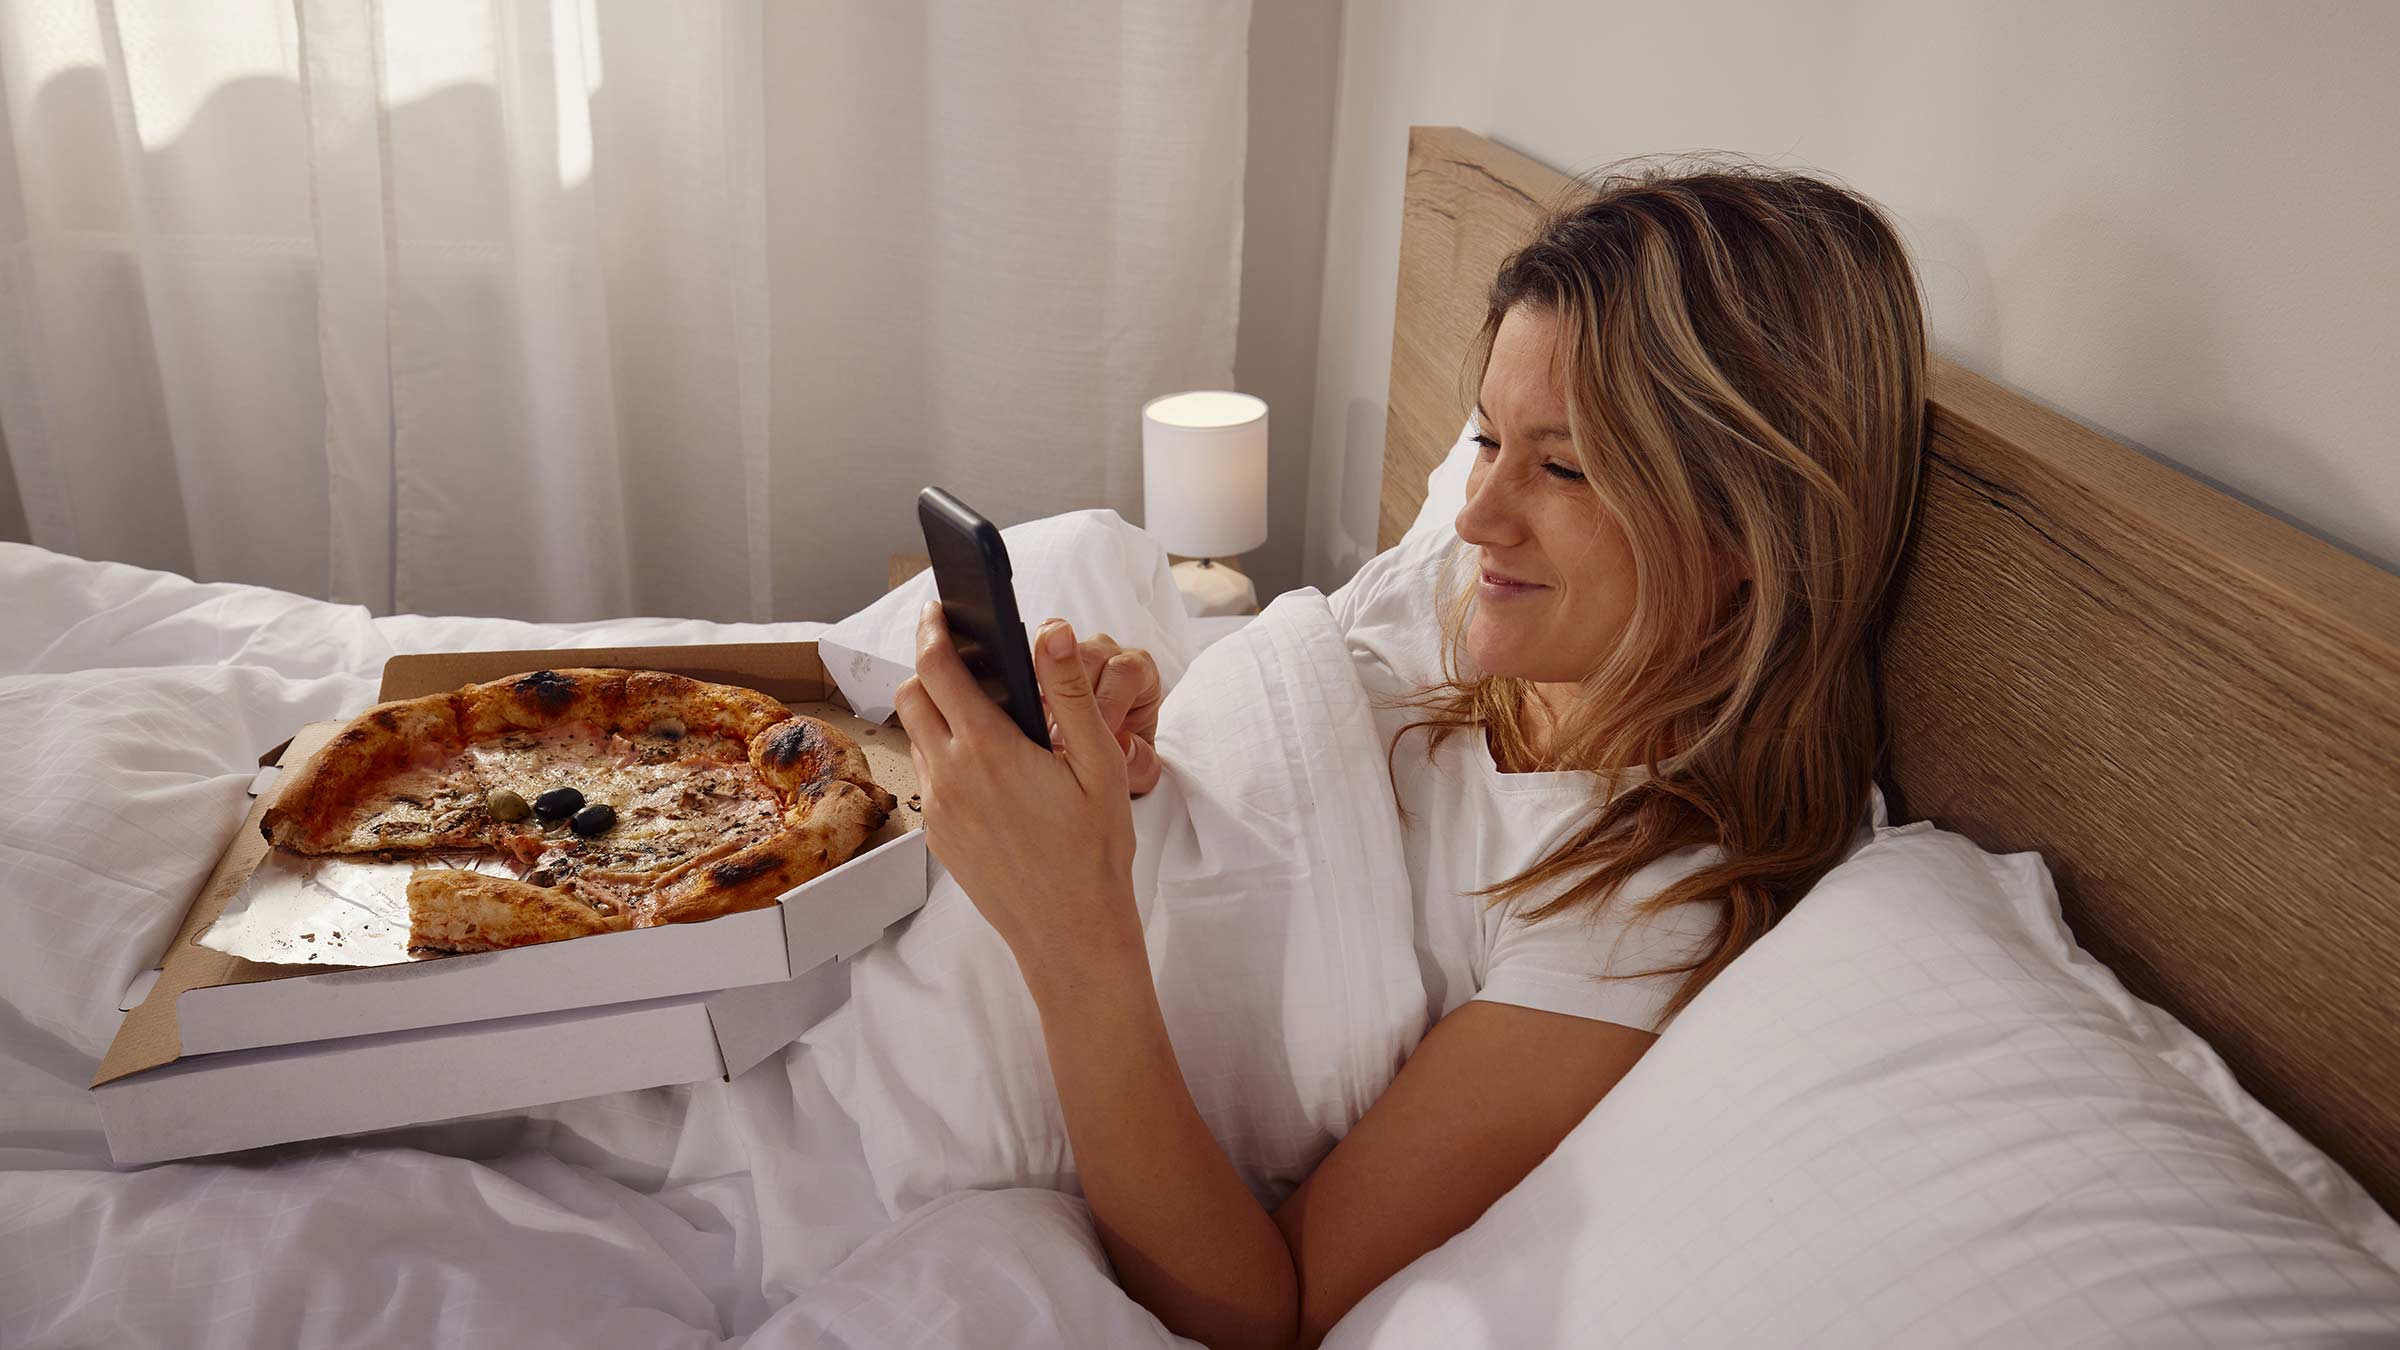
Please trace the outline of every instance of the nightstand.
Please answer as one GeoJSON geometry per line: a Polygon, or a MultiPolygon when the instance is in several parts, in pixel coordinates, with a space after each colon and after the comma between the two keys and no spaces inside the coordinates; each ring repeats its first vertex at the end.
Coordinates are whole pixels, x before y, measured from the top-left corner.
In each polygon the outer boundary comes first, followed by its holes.
{"type": "Polygon", "coordinates": [[[887,592],[894,589],[930,566],[930,557],[924,554],[894,553],[889,556],[887,564],[887,592]]]}

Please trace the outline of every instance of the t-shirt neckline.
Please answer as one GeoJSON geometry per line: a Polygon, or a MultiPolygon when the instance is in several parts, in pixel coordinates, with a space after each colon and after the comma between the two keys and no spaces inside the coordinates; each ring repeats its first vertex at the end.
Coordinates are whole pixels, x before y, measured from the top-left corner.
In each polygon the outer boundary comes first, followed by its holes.
{"type": "Polygon", "coordinates": [[[1556,795],[1570,792],[1581,797],[1590,797],[1598,788],[1600,775],[1592,771],[1575,769],[1508,772],[1499,768],[1488,743],[1488,727],[1477,725],[1470,727],[1473,763],[1496,791],[1517,795],[1556,795]]]}

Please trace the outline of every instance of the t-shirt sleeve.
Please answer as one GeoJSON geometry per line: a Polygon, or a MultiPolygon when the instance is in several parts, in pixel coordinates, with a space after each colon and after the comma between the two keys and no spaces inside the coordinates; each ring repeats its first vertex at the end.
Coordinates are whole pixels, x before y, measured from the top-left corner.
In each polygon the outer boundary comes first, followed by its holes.
{"type": "MultiPolygon", "coordinates": [[[[1688,903],[1654,916],[1632,914],[1640,899],[1614,901],[1597,919],[1575,910],[1530,922],[1512,911],[1503,918],[1490,955],[1484,984],[1474,998],[1602,1021],[1655,1033],[1663,1027],[1670,1002],[1688,977],[1685,973],[1652,973],[1680,966],[1706,953],[1715,935],[1723,907],[1715,903],[1688,903]]],[[[1626,896],[1645,897],[1659,887],[1627,887],[1626,896]]]]}

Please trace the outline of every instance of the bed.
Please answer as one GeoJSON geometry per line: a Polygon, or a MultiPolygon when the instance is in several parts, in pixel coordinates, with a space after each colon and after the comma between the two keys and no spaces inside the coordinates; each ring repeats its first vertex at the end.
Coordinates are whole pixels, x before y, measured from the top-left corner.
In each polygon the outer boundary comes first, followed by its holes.
{"type": "MultiPolygon", "coordinates": [[[[1883,669],[1892,733],[1884,820],[1845,868],[1701,998],[1566,1145],[1479,1222],[1364,1302],[1330,1342],[1342,1346],[2160,1343],[2376,1345],[2400,1336],[2400,1178],[2400,1019],[2392,993],[2400,930],[2400,582],[2026,400],[1947,365],[1937,371],[1930,474],[1883,669]]],[[[250,761],[299,723],[363,707],[382,659],[401,650],[798,639],[824,627],[637,620],[574,627],[396,616],[0,546],[0,731],[39,787],[0,806],[0,1342],[11,1344],[1168,1345],[1176,1342],[1115,1289],[1078,1200],[1014,970],[959,896],[942,897],[858,962],[851,1004],[799,1047],[734,1080],[130,1173],[109,1170],[82,1090],[129,980],[166,935],[240,811],[250,761]]],[[[1231,901],[1197,878],[1194,908],[1155,902],[1180,951],[1207,950],[1211,921],[1294,922],[1286,958],[1313,971],[1340,965],[1357,999],[1291,999],[1279,973],[1225,967],[1162,975],[1161,999],[1205,1115],[1261,1195],[1278,1194],[1361,1108],[1422,1029],[1390,995],[1414,974],[1406,924],[1322,897],[1389,886],[1390,824],[1370,808],[1374,746],[1305,753],[1289,781],[1192,782],[1238,845],[1280,848],[1287,890],[1231,901]]],[[[1440,520],[1464,411],[1460,366],[1493,266],[1566,182],[1523,156],[1453,128],[1418,128],[1410,146],[1379,543],[1440,520]]],[[[1012,533],[1022,603],[1167,653],[1162,757],[1195,766],[1257,688],[1308,662],[1306,594],[1231,634],[1191,628],[1156,547],[1101,512],[1012,533]]],[[[923,579],[839,625],[862,651],[902,641],[923,579]]],[[[1318,726],[1359,717],[1338,688],[1300,685],[1270,711],[1318,726]]]]}

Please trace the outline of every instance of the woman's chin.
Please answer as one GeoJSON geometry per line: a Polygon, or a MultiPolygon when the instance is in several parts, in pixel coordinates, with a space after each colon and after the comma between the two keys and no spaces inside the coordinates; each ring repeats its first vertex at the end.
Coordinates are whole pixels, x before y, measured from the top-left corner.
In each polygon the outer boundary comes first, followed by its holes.
{"type": "Polygon", "coordinates": [[[1476,669],[1487,676],[1524,679],[1540,683],[1572,682],[1584,678],[1589,669],[1578,663],[1562,633],[1555,626],[1523,620],[1496,619],[1486,613],[1473,616],[1464,636],[1464,650],[1476,669]]]}
{"type": "Polygon", "coordinates": [[[1465,648],[1476,669],[1489,676],[1508,677],[1522,675],[1529,655],[1525,648],[1525,635],[1514,631],[1517,626],[1479,613],[1471,622],[1465,635],[1465,648]]]}

